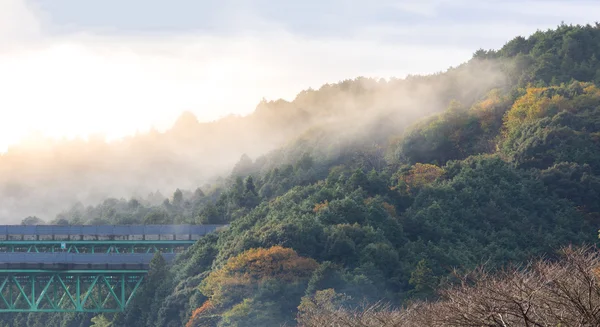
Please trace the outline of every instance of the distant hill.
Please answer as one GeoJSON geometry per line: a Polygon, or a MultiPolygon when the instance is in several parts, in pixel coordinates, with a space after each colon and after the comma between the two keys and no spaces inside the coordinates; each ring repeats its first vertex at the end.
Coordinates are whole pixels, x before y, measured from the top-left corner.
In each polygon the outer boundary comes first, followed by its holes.
{"type": "MultiPolygon", "coordinates": [[[[101,140],[40,140],[11,147],[8,152],[0,156],[0,220],[6,223],[15,223],[28,216],[37,216],[43,219],[51,219],[60,211],[78,202],[86,205],[96,203],[110,197],[147,199],[150,192],[173,193],[176,188],[193,189],[199,187],[210,188],[217,177],[229,174],[235,163],[245,154],[254,158],[311,134],[316,130],[328,135],[330,146],[356,138],[371,138],[372,131],[378,131],[378,142],[384,142],[390,134],[400,133],[403,127],[420,117],[443,110],[450,98],[457,97],[465,103],[471,103],[490,88],[505,85],[505,77],[492,62],[475,60],[471,63],[437,75],[388,81],[360,78],[322,86],[319,90],[304,90],[291,103],[284,100],[260,102],[253,113],[247,116],[230,116],[213,122],[201,123],[189,112],[183,113],[171,128],[163,133],[151,131],[108,143],[101,140]]],[[[274,165],[295,159],[280,155],[271,157],[274,165]]]]}

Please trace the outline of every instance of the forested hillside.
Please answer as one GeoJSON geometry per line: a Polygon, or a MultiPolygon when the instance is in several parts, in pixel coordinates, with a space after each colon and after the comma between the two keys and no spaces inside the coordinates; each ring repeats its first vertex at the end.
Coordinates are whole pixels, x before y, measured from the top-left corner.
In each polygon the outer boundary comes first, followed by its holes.
{"type": "MultiPolygon", "coordinates": [[[[455,98],[469,104],[492,87],[500,87],[506,84],[505,77],[494,62],[486,60],[457,68],[440,75],[405,79],[378,80],[370,78],[360,78],[323,86],[318,90],[305,90],[290,102],[283,100],[260,102],[253,113],[247,116],[230,116],[213,122],[201,123],[189,112],[184,112],[171,128],[163,133],[153,130],[108,143],[99,138],[66,140],[33,139],[16,145],[0,156],[0,219],[6,223],[18,223],[23,217],[36,216],[45,220],[51,219],[64,208],[76,204],[93,205],[108,198],[134,198],[156,204],[146,196],[150,193],[170,194],[177,188],[192,190],[199,186],[209,188],[216,183],[216,178],[229,174],[233,165],[245,154],[254,158],[293,142],[303,135],[317,141],[315,135],[329,135],[324,146],[329,149],[329,159],[360,138],[371,142],[364,134],[374,137],[373,131],[386,123],[378,138],[385,138],[424,115],[442,111],[449,100],[455,98]]],[[[273,166],[294,162],[297,158],[288,155],[272,156],[269,164],[273,166]]],[[[304,152],[304,146],[297,151],[304,152]]]]}
{"type": "MultiPolygon", "coordinates": [[[[439,74],[387,81],[362,78],[301,92],[294,101],[261,102],[252,116],[216,122],[211,131],[230,132],[234,123],[249,127],[220,143],[214,135],[204,136],[209,125],[192,124],[197,133],[182,134],[192,150],[187,158],[214,150],[245,153],[227,176],[208,185],[191,185],[198,177],[195,170],[176,170],[188,179],[166,199],[160,193],[128,200],[108,199],[94,206],[76,205],[56,216],[53,223],[229,223],[229,228],[201,239],[168,268],[157,256],[142,291],[124,313],[97,316],[78,314],[18,314],[2,316],[4,326],[109,326],[220,326],[295,326],[299,305],[305,313],[315,295],[350,306],[382,300],[395,305],[438,297],[436,290],[453,282],[452,269],[469,270],[486,261],[490,270],[543,255],[553,260],[561,246],[596,242],[600,215],[600,64],[600,25],[590,26],[561,26],[514,39],[498,50],[478,50],[469,62],[439,74]],[[260,156],[257,149],[273,150],[260,156]],[[256,141],[264,148],[253,147],[256,141]]],[[[173,143],[168,133],[131,139],[148,143],[147,151],[167,151],[173,143]]],[[[179,162],[175,153],[168,169],[151,173],[167,178],[179,162]]],[[[121,145],[101,145],[108,151],[119,151],[121,145]]],[[[109,162],[113,156],[93,155],[109,162]]]]}

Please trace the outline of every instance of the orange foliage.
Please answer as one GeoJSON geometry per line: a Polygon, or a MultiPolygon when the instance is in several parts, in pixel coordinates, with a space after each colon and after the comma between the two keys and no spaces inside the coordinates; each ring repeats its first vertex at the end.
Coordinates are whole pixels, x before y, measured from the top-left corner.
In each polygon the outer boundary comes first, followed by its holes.
{"type": "Polygon", "coordinates": [[[203,305],[193,311],[192,315],[188,322],[187,321],[186,327],[194,327],[196,323],[203,314],[205,314],[214,308],[213,303],[209,300],[208,300],[203,303],[203,305]]]}
{"type": "Polygon", "coordinates": [[[268,249],[261,248],[255,249],[251,249],[229,259],[225,265],[221,268],[212,272],[203,282],[201,286],[201,291],[206,295],[212,297],[213,303],[218,302],[225,296],[229,289],[234,289],[238,292],[250,295],[254,286],[266,280],[277,280],[281,282],[288,283],[294,282],[299,280],[309,278],[318,265],[316,261],[310,258],[301,257],[292,249],[275,246],[268,249]]]}
{"type": "Polygon", "coordinates": [[[444,174],[445,171],[441,168],[437,166],[429,164],[416,163],[410,170],[407,174],[400,176],[400,180],[404,182],[407,187],[407,191],[411,192],[411,189],[421,187],[428,184],[432,183],[444,174]]]}
{"type": "Polygon", "coordinates": [[[522,123],[528,121],[548,116],[561,111],[569,111],[573,112],[578,110],[578,108],[583,108],[600,103],[600,89],[591,83],[578,83],[578,86],[582,88],[583,94],[576,95],[572,98],[566,98],[563,96],[555,93],[562,88],[557,86],[547,87],[527,88],[526,94],[517,99],[511,108],[506,114],[504,118],[505,130],[508,131],[512,130],[522,123]]]}
{"type": "Polygon", "coordinates": [[[393,217],[397,217],[397,215],[396,208],[392,205],[386,202],[382,202],[384,203],[382,204],[384,208],[388,213],[389,215],[393,217]]]}
{"type": "Polygon", "coordinates": [[[324,209],[328,207],[328,200],[323,201],[325,202],[319,203],[318,203],[314,206],[313,211],[315,213],[317,213],[324,209]]]}

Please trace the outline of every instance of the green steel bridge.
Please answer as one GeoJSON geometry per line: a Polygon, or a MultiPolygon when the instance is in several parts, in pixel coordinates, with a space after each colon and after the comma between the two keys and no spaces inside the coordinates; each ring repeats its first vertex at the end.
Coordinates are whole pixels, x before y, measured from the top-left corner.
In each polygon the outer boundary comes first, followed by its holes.
{"type": "Polygon", "coordinates": [[[128,225],[126,226],[0,226],[0,312],[114,312],[123,311],[135,295],[148,271],[150,261],[157,251],[169,262],[203,236],[226,226],[219,225],[128,225]]]}

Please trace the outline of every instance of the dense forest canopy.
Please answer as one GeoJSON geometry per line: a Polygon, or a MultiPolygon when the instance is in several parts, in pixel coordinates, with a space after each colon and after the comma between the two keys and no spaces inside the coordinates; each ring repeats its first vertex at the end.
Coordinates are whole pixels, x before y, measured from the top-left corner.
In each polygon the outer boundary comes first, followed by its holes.
{"type": "MultiPolygon", "coordinates": [[[[44,221],[63,224],[194,223],[228,223],[229,228],[201,239],[169,267],[157,256],[142,292],[123,313],[96,316],[81,314],[14,314],[1,316],[5,326],[90,326],[105,326],[112,321],[113,326],[251,326],[310,325],[315,301],[330,305],[333,313],[341,302],[345,308],[382,300],[395,305],[438,298],[437,289],[453,284],[453,268],[469,270],[484,262],[492,270],[543,255],[555,261],[557,249],[570,244],[595,243],[600,219],[600,62],[600,24],[581,26],[566,25],[512,40],[499,50],[478,50],[470,61],[440,74],[385,80],[359,78],[301,92],[293,101],[262,101],[252,115],[203,124],[187,114],[171,130],[163,134],[140,135],[118,143],[59,143],[41,152],[15,148],[1,158],[6,188],[3,199],[16,210],[60,183],[66,188],[55,192],[66,199],[79,192],[110,191],[110,186],[132,191],[143,180],[152,190],[176,184],[171,190],[120,200],[121,194],[94,205],[77,204],[44,221]],[[227,175],[204,186],[199,180],[222,171],[205,168],[210,161],[216,166],[231,164],[227,175]],[[30,185],[48,176],[43,187],[30,185]],[[11,168],[24,172],[19,177],[11,168]]],[[[35,216],[22,223],[40,223],[35,216]]],[[[64,199],[48,197],[55,205],[64,199]]]]}

